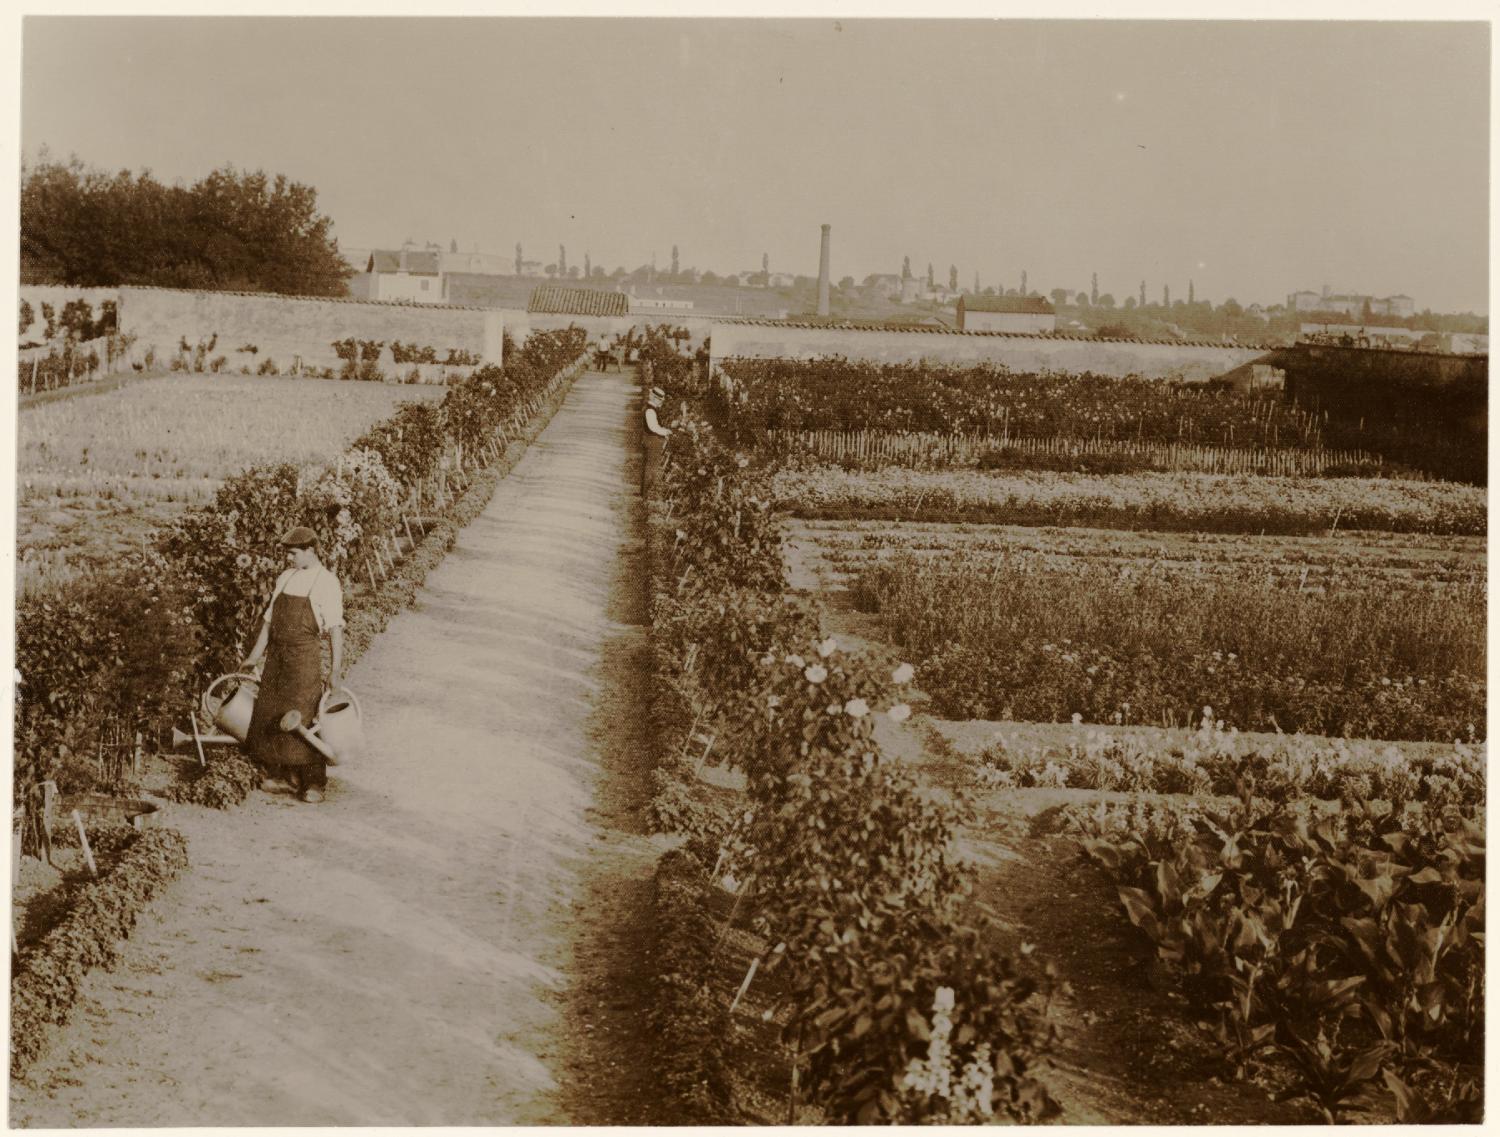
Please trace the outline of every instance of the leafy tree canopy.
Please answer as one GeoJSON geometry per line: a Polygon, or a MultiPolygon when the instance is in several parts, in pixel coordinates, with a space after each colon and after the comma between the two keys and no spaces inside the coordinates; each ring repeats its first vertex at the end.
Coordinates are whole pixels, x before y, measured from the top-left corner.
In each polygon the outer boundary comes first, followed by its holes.
{"type": "Polygon", "coordinates": [[[22,282],[61,283],[85,286],[138,285],[270,292],[294,295],[343,295],[352,269],[341,259],[330,219],[317,211],[316,190],[286,178],[224,166],[190,186],[164,186],[147,171],[108,173],[87,167],[75,157],[62,164],[43,150],[33,164],[23,165],[20,207],[22,282]]]}

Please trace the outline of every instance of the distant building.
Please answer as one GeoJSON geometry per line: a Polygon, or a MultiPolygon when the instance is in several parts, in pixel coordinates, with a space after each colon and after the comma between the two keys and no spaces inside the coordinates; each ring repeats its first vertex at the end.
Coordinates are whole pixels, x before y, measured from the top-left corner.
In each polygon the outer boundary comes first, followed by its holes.
{"type": "Polygon", "coordinates": [[[629,312],[691,312],[695,306],[693,301],[672,299],[637,297],[631,296],[628,302],[629,312]]]}
{"type": "Polygon", "coordinates": [[[903,292],[903,285],[902,278],[897,274],[871,274],[864,279],[863,287],[874,291],[885,298],[892,299],[900,297],[903,292]]]}
{"type": "Polygon", "coordinates": [[[958,329],[964,331],[1051,332],[1056,330],[1056,313],[1051,303],[1040,297],[963,295],[958,298],[957,311],[958,329]]]}
{"type": "Polygon", "coordinates": [[[1325,312],[1340,312],[1357,319],[1365,317],[1368,304],[1368,315],[1403,318],[1414,315],[1414,301],[1412,297],[1402,294],[1381,298],[1363,294],[1335,294],[1325,288],[1322,292],[1300,291],[1289,294],[1287,301],[1288,310],[1296,312],[1320,311],[1325,312]]]}
{"type": "Polygon", "coordinates": [[[372,250],[367,260],[364,273],[357,275],[349,281],[349,295],[362,299],[382,301],[403,301],[438,304],[446,302],[446,281],[443,275],[440,252],[432,249],[420,250],[408,247],[397,250],[372,250]]]}
{"type": "Polygon", "coordinates": [[[1456,354],[1488,354],[1488,334],[1470,333],[1441,333],[1438,338],[1440,350],[1456,354]]]}
{"type": "Polygon", "coordinates": [[[514,273],[514,258],[497,254],[482,253],[476,250],[472,252],[441,252],[440,257],[440,267],[443,274],[460,273],[475,275],[510,275],[514,273]]]}
{"type": "Polygon", "coordinates": [[[793,287],[795,283],[795,278],[794,274],[779,272],[774,272],[769,274],[767,282],[767,287],[772,288],[786,288],[793,287]]]}

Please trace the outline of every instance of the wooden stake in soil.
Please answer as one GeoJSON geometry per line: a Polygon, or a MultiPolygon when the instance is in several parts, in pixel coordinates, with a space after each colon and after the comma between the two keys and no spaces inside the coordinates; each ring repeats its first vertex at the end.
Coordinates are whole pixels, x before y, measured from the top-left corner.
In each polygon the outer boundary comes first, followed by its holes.
{"type": "Polygon", "coordinates": [[[82,850],[91,875],[97,878],[98,874],[97,866],[87,838],[83,821],[80,811],[74,810],[72,814],[78,833],[82,850]]]}
{"type": "Polygon", "coordinates": [[[193,737],[200,766],[200,768],[206,768],[206,760],[201,735],[198,729],[196,710],[190,716],[190,724],[192,729],[193,737]]]}
{"type": "Polygon", "coordinates": [[[733,1014],[753,979],[760,965],[760,957],[753,959],[729,1009],[730,1014],[733,1014]]]}

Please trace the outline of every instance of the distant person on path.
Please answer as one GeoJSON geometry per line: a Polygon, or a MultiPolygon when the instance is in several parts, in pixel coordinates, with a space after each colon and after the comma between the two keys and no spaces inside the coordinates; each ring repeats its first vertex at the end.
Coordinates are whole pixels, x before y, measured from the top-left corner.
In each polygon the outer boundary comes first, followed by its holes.
{"type": "Polygon", "coordinates": [[[657,386],[649,390],[644,416],[644,450],[641,483],[642,498],[647,496],[656,479],[665,442],[672,432],[658,422],[657,411],[664,403],[664,391],[657,386]]]}
{"type": "Polygon", "coordinates": [[[341,677],[343,666],[343,610],[341,586],[335,574],[321,564],[316,549],[316,533],[301,525],[289,531],[278,543],[286,547],[292,565],[279,576],[257,640],[240,670],[250,670],[266,660],[246,742],[251,755],[266,773],[262,789],[277,789],[276,781],[284,777],[303,802],[322,802],[327,779],[325,758],[300,736],[280,729],[280,720],[289,710],[299,710],[305,726],[315,721],[321,694],[341,677]],[[331,668],[326,680],[322,670],[322,636],[331,638],[331,668]]]}
{"type": "Polygon", "coordinates": [[[607,333],[601,332],[596,343],[596,363],[600,371],[607,371],[608,365],[612,359],[612,347],[607,333]]]}

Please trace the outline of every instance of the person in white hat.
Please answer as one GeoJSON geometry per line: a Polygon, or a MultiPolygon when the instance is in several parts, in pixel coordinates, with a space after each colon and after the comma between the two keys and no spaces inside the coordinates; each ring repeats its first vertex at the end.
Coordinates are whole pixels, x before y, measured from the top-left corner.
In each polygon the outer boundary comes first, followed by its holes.
{"type": "Polygon", "coordinates": [[[671,430],[661,425],[658,419],[658,411],[664,403],[665,393],[660,387],[652,387],[647,395],[644,417],[644,449],[641,482],[642,498],[647,496],[656,479],[666,439],[672,434],[671,430]]]}

